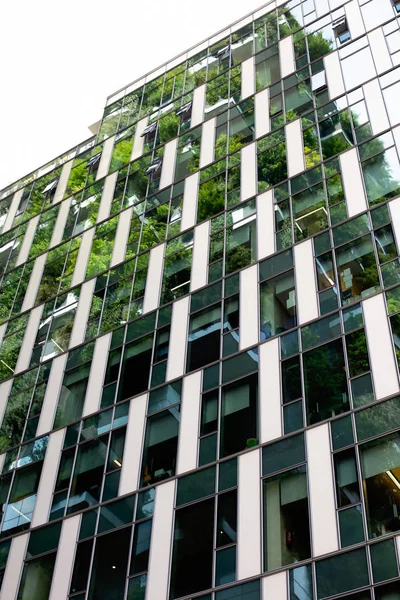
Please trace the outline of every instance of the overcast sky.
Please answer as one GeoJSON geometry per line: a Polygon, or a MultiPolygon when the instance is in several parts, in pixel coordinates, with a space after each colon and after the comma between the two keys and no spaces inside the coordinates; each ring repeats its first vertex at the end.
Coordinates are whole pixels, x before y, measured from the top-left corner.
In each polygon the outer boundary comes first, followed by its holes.
{"type": "Polygon", "coordinates": [[[91,136],[88,126],[100,119],[107,96],[200,41],[264,4],[267,0],[202,0],[198,2],[191,0],[71,0],[65,2],[21,0],[20,2],[0,2],[0,189],[52,159],[91,136]]]}

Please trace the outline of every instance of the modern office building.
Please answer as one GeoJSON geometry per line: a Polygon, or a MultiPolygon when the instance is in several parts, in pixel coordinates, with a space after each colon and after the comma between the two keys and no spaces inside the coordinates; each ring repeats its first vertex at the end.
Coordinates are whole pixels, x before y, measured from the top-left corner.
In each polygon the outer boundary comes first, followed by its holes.
{"type": "Polygon", "coordinates": [[[93,127],[94,136],[0,193],[0,574],[0,600],[334,600],[400,600],[400,2],[393,0],[275,0],[108,98],[102,120],[93,127]]]}

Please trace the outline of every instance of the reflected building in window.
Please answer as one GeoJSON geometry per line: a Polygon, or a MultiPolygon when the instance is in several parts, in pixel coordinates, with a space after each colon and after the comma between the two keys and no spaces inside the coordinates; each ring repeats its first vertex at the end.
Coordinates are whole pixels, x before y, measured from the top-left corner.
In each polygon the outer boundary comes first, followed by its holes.
{"type": "Polygon", "coordinates": [[[91,129],[92,137],[0,192],[0,600],[400,600],[400,3],[394,0],[270,0],[267,4],[107,98],[103,117],[91,129]]]}

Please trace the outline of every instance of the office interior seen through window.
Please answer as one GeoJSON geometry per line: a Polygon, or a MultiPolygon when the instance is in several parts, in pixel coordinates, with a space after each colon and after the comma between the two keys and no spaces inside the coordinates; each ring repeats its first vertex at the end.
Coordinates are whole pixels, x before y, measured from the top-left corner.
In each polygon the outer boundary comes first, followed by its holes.
{"type": "Polygon", "coordinates": [[[0,600],[400,600],[400,2],[391,0],[274,0],[108,98],[101,121],[92,130],[94,136],[0,192],[0,600]]]}

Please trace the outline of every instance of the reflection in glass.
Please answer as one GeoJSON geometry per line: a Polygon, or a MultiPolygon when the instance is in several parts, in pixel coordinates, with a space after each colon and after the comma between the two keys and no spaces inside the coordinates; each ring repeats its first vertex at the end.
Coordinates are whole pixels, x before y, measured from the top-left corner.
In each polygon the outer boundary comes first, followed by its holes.
{"type": "Polygon", "coordinates": [[[260,286],[260,290],[261,340],[267,339],[294,327],[297,323],[296,316],[296,306],[295,283],[293,270],[273,278],[264,282],[260,286]]]}

